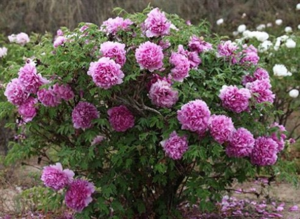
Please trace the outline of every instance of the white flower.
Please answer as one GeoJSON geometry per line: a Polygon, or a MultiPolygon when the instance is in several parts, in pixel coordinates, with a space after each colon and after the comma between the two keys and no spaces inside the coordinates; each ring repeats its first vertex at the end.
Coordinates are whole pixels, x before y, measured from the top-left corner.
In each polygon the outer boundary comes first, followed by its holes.
{"type": "Polygon", "coordinates": [[[298,28],[300,31],[300,25],[299,23],[298,28]]]}
{"type": "Polygon", "coordinates": [[[274,76],[280,77],[291,76],[292,74],[292,73],[288,71],[286,67],[282,64],[275,64],[273,68],[274,76]]]}
{"type": "Polygon", "coordinates": [[[272,23],[267,23],[267,27],[272,27],[272,23]]]}
{"type": "Polygon", "coordinates": [[[299,91],[297,89],[293,89],[289,91],[289,96],[293,98],[297,98],[299,94],[299,91]]]}
{"type": "Polygon", "coordinates": [[[219,18],[216,22],[217,25],[220,25],[224,23],[224,19],[222,17],[220,20],[219,18]]]}
{"type": "Polygon", "coordinates": [[[252,32],[253,33],[254,32],[247,30],[246,29],[243,33],[243,36],[246,38],[252,38],[253,36],[252,32]]]}
{"type": "Polygon", "coordinates": [[[296,10],[300,10],[300,4],[299,2],[296,6],[296,10]]]}
{"type": "Polygon", "coordinates": [[[289,48],[295,48],[296,46],[296,42],[292,39],[288,39],[286,42],[286,47],[289,48]]]}
{"type": "Polygon", "coordinates": [[[267,40],[263,42],[259,45],[259,47],[258,48],[260,52],[267,52],[265,51],[269,50],[269,48],[273,45],[271,41],[267,40]]]}
{"type": "Polygon", "coordinates": [[[238,32],[237,31],[233,31],[232,34],[233,36],[237,36],[238,34],[238,32]]]}
{"type": "Polygon", "coordinates": [[[16,42],[16,36],[17,35],[13,34],[9,36],[8,35],[9,42],[14,43],[12,42],[16,42]]]}
{"type": "Polygon", "coordinates": [[[7,48],[6,47],[2,47],[1,49],[0,47],[0,58],[6,56],[7,54],[7,48]]]}
{"type": "Polygon", "coordinates": [[[30,38],[29,38],[28,34],[22,32],[18,34],[17,33],[16,39],[16,43],[21,44],[19,45],[24,45],[29,42],[30,42],[30,38]]]}
{"type": "Polygon", "coordinates": [[[269,38],[269,34],[265,32],[254,31],[254,37],[258,40],[262,42],[263,42],[269,38]]]}
{"type": "Polygon", "coordinates": [[[246,25],[242,24],[243,25],[239,25],[237,29],[238,32],[241,33],[245,31],[246,29],[246,25]]]}
{"type": "Polygon", "coordinates": [[[278,19],[275,21],[276,25],[281,25],[283,21],[281,20],[283,19],[278,19]]]}
{"type": "Polygon", "coordinates": [[[285,32],[288,33],[292,32],[292,28],[290,26],[286,26],[288,27],[285,27],[285,32]]]}
{"type": "Polygon", "coordinates": [[[265,24],[261,24],[259,25],[255,28],[259,31],[260,31],[266,28],[266,25],[265,24]]]}

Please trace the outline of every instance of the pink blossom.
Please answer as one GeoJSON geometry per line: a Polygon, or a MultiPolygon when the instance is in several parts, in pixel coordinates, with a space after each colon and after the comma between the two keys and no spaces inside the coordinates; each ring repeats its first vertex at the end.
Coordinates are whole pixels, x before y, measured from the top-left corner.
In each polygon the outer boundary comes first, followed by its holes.
{"type": "Polygon", "coordinates": [[[217,55],[220,57],[225,57],[229,58],[234,56],[236,51],[238,48],[235,43],[234,43],[229,40],[227,41],[222,41],[218,46],[218,51],[217,55]]]}
{"type": "Polygon", "coordinates": [[[188,59],[189,63],[189,68],[192,69],[196,69],[202,61],[201,60],[197,52],[195,51],[190,52],[190,51],[185,50],[182,45],[179,45],[178,48],[178,53],[185,56],[188,59]]]}
{"type": "Polygon", "coordinates": [[[245,88],[240,88],[240,89],[236,86],[231,86],[233,85],[229,86],[223,86],[220,92],[219,96],[222,102],[223,107],[228,109],[234,112],[239,113],[240,113],[248,109],[249,103],[250,97],[251,99],[251,94],[249,90],[245,88]]]}
{"type": "Polygon", "coordinates": [[[121,66],[118,64],[113,60],[107,57],[102,57],[96,62],[91,62],[90,65],[89,69],[87,73],[89,75],[93,78],[94,83],[99,87],[103,88],[104,89],[108,89],[115,85],[123,83],[123,80],[124,74],[121,70],[121,66]]]}
{"type": "Polygon", "coordinates": [[[249,74],[245,75],[242,80],[242,83],[245,87],[247,83],[256,81],[257,80],[265,80],[269,81],[270,79],[268,78],[270,78],[268,73],[265,69],[261,68],[258,68],[254,71],[253,76],[249,74]]]}
{"type": "Polygon", "coordinates": [[[24,45],[28,43],[29,42],[30,42],[29,36],[25,33],[22,32],[16,35],[16,43],[21,44],[19,45],[24,45]]]}
{"type": "Polygon", "coordinates": [[[188,142],[186,136],[181,136],[177,135],[176,131],[174,131],[170,134],[169,138],[159,143],[162,145],[163,149],[165,152],[166,156],[170,157],[171,159],[176,160],[181,159],[183,155],[188,149],[188,142]]]}
{"type": "Polygon", "coordinates": [[[150,91],[152,85],[158,81],[160,80],[161,82],[162,80],[167,82],[167,83],[171,84],[171,77],[163,77],[157,74],[153,74],[151,75],[151,79],[148,83],[147,86],[147,90],[150,91]]]}
{"type": "Polygon", "coordinates": [[[25,90],[24,86],[21,84],[20,80],[15,78],[16,79],[12,79],[12,81],[7,84],[6,89],[4,93],[5,96],[7,97],[8,101],[15,105],[20,105],[24,102],[25,102],[29,95],[25,90]]]}
{"type": "Polygon", "coordinates": [[[265,137],[260,137],[255,140],[255,142],[254,147],[250,156],[251,160],[251,163],[254,164],[261,166],[263,166],[272,165],[276,163],[277,157],[277,149],[278,145],[277,144],[273,139],[265,137]]]}
{"type": "Polygon", "coordinates": [[[77,129],[81,128],[84,129],[90,128],[92,125],[92,120],[99,118],[99,113],[95,106],[93,104],[86,102],[80,101],[73,110],[72,113],[72,120],[74,128],[77,129]]]}
{"type": "Polygon", "coordinates": [[[58,36],[54,41],[53,45],[55,49],[56,48],[59,46],[63,45],[67,40],[68,39],[64,36],[58,36]]]}
{"type": "Polygon", "coordinates": [[[166,49],[170,47],[171,45],[171,43],[167,40],[160,40],[158,44],[161,48],[162,46],[162,49],[166,49]]]}
{"type": "Polygon", "coordinates": [[[34,62],[28,62],[30,63],[26,63],[22,68],[21,67],[18,74],[20,83],[22,84],[26,92],[36,94],[40,86],[49,82],[48,80],[44,78],[39,74],[37,74],[37,70],[35,66],[34,62]]]}
{"type": "Polygon", "coordinates": [[[155,44],[148,41],[139,46],[136,50],[135,55],[135,57],[141,69],[146,69],[152,72],[155,70],[162,68],[163,64],[163,59],[164,57],[163,52],[161,47],[155,44]]]}
{"type": "Polygon", "coordinates": [[[75,179],[77,180],[72,181],[65,195],[65,202],[68,207],[78,212],[81,212],[84,208],[88,206],[91,201],[92,203],[92,199],[91,195],[95,192],[95,188],[93,184],[85,180],[79,179],[75,179]]]}
{"type": "Polygon", "coordinates": [[[58,37],[59,36],[63,36],[64,34],[62,30],[60,29],[58,29],[56,33],[58,37]]]}
{"type": "Polygon", "coordinates": [[[74,98],[74,92],[73,92],[71,87],[68,85],[62,85],[57,84],[53,85],[53,90],[57,96],[66,101],[68,101],[74,98]]]}
{"type": "Polygon", "coordinates": [[[190,66],[188,58],[183,55],[178,53],[172,52],[171,56],[169,60],[170,62],[174,67],[173,69],[172,67],[171,73],[172,79],[174,79],[176,81],[182,82],[184,78],[188,77],[189,75],[190,66]]]}
{"type": "Polygon", "coordinates": [[[170,31],[171,22],[167,20],[166,16],[165,16],[164,12],[162,12],[157,8],[155,8],[148,13],[147,18],[144,23],[143,26],[145,33],[148,38],[153,37],[157,37],[165,35],[168,35],[170,31]]]}
{"type": "Polygon", "coordinates": [[[235,128],[231,118],[228,117],[224,115],[212,115],[209,120],[209,127],[210,133],[214,139],[216,141],[220,144],[224,144],[223,143],[228,141],[235,130],[235,128]]]}
{"type": "Polygon", "coordinates": [[[74,172],[68,169],[63,170],[61,163],[57,163],[54,165],[52,165],[44,167],[41,178],[45,185],[46,186],[55,190],[59,190],[66,187],[67,186],[72,182],[74,176],[74,172]]]}
{"type": "Polygon", "coordinates": [[[18,108],[18,112],[21,116],[24,122],[26,123],[32,121],[32,119],[36,116],[37,110],[35,106],[35,105],[38,102],[36,98],[30,97],[28,99],[21,104],[18,108]]]}
{"type": "Polygon", "coordinates": [[[107,112],[109,116],[109,121],[114,130],[118,132],[124,132],[134,126],[134,118],[133,114],[129,111],[127,107],[123,105],[120,106],[111,108],[107,111],[107,112]]]}
{"type": "Polygon", "coordinates": [[[153,84],[152,85],[149,93],[149,97],[154,105],[158,106],[159,107],[164,107],[169,108],[171,107],[177,102],[178,98],[178,92],[171,87],[171,84],[164,80],[159,80],[153,84]]]}
{"type": "Polygon", "coordinates": [[[210,50],[212,50],[212,44],[209,43],[204,41],[204,40],[194,35],[190,38],[189,44],[188,45],[191,51],[196,51],[194,52],[201,53],[206,52],[210,50]]]}
{"type": "Polygon", "coordinates": [[[273,103],[275,96],[271,90],[271,86],[270,81],[266,80],[256,80],[256,81],[249,83],[246,84],[246,88],[248,88],[251,92],[253,95],[257,103],[259,103],[268,102],[273,103]]]}
{"type": "Polygon", "coordinates": [[[287,131],[286,130],[284,126],[283,125],[279,125],[279,124],[275,122],[275,123],[271,125],[271,128],[276,127],[279,129],[275,132],[271,134],[271,138],[278,144],[277,151],[278,152],[282,151],[284,149],[286,137],[288,137],[283,133],[287,131]]]}
{"type": "Polygon", "coordinates": [[[93,145],[97,145],[101,143],[105,138],[105,137],[101,135],[97,135],[93,140],[91,144],[93,147],[93,145]]]}
{"type": "Polygon", "coordinates": [[[1,49],[0,47],[0,58],[5,57],[7,54],[7,48],[6,47],[2,47],[1,49]]]}
{"type": "Polygon", "coordinates": [[[226,148],[226,154],[231,157],[244,157],[249,156],[252,152],[254,146],[255,140],[251,132],[244,128],[239,128],[233,133],[226,148]]]}
{"type": "Polygon", "coordinates": [[[258,61],[259,61],[259,57],[257,53],[257,49],[252,45],[249,46],[245,45],[242,47],[244,48],[241,54],[241,55],[240,63],[244,64],[242,63],[257,65],[258,61]]]}
{"type": "Polygon", "coordinates": [[[204,101],[197,99],[198,100],[191,101],[183,105],[180,110],[177,111],[177,119],[179,120],[182,129],[188,130],[199,133],[200,134],[204,133],[207,129],[208,127],[210,115],[210,111],[207,105],[204,101]]]}
{"type": "Polygon", "coordinates": [[[291,212],[295,211],[299,211],[299,207],[296,205],[295,205],[289,208],[290,213],[291,212]]]}
{"type": "Polygon", "coordinates": [[[124,31],[129,30],[130,25],[134,24],[133,23],[130,19],[124,19],[120,17],[115,17],[117,18],[109,18],[108,20],[104,21],[100,28],[100,30],[108,34],[116,35],[119,30],[123,30],[124,31]]]}
{"type": "Polygon", "coordinates": [[[54,89],[49,88],[47,89],[43,88],[37,92],[38,99],[44,106],[49,107],[53,107],[58,106],[61,102],[61,98],[52,90],[54,89]]]}
{"type": "Polygon", "coordinates": [[[125,64],[126,58],[125,44],[122,44],[117,42],[113,42],[107,41],[109,42],[105,42],[100,45],[100,52],[101,52],[103,56],[113,59],[115,62],[121,66],[122,66],[125,64]]]}

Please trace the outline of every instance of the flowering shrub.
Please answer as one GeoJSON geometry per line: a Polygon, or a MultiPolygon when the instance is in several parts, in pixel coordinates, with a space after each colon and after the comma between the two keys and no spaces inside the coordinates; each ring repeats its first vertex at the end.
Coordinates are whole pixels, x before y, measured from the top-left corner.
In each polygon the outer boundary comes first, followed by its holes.
{"type": "MultiPolygon", "coordinates": [[[[53,44],[53,40],[35,45],[33,49],[35,56],[32,63],[19,66],[19,76],[16,71],[5,88],[6,99],[19,110],[18,131],[27,137],[14,143],[7,160],[11,162],[18,158],[33,155],[41,156],[53,163],[59,161],[77,173],[71,181],[63,169],[57,166],[45,168],[42,178],[46,186],[56,189],[66,186],[65,202],[68,207],[80,212],[79,216],[86,217],[108,218],[110,214],[118,218],[180,217],[176,207],[183,199],[193,203],[198,202],[201,210],[210,211],[214,209],[213,202],[221,199],[221,194],[236,178],[241,182],[254,175],[257,167],[275,165],[279,153],[277,139],[273,140],[273,130],[268,122],[260,120],[262,114],[272,115],[274,111],[272,107],[273,95],[267,72],[252,74],[259,71],[257,49],[251,45],[236,45],[211,37],[204,22],[198,26],[188,25],[176,15],[168,15],[157,9],[146,8],[143,13],[127,14],[125,18],[110,18],[99,27],[93,24],[82,24],[73,31],[62,29],[57,36],[64,36],[66,40],[53,44]],[[256,79],[244,82],[247,75],[256,79]]],[[[269,166],[265,171],[273,169],[269,166]]]]}

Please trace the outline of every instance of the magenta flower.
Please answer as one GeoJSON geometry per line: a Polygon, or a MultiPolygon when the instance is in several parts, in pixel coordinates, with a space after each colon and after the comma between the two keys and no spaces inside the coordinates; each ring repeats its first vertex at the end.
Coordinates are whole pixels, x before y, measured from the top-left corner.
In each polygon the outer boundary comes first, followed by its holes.
{"type": "Polygon", "coordinates": [[[16,43],[21,44],[19,45],[24,45],[28,43],[29,41],[30,43],[30,39],[29,37],[26,33],[20,32],[22,33],[17,34],[15,39],[16,43]]]}
{"type": "Polygon", "coordinates": [[[275,96],[272,91],[271,89],[271,85],[269,80],[256,80],[256,81],[249,83],[246,84],[246,88],[248,88],[251,92],[253,95],[257,103],[259,103],[268,102],[273,103],[275,96]]]}
{"type": "Polygon", "coordinates": [[[210,50],[212,50],[212,44],[209,43],[204,41],[204,40],[194,35],[190,38],[190,40],[188,44],[189,47],[191,51],[196,51],[197,53],[201,53],[206,52],[210,50]]]}
{"type": "Polygon", "coordinates": [[[86,102],[79,102],[73,110],[72,113],[72,120],[74,128],[77,129],[81,128],[84,129],[90,128],[92,125],[92,120],[99,118],[99,113],[94,105],[90,103],[86,102]]]}
{"type": "Polygon", "coordinates": [[[21,116],[24,122],[26,123],[32,121],[32,119],[36,116],[37,110],[35,106],[35,105],[38,102],[36,98],[30,97],[22,103],[18,108],[18,112],[21,116]]]}
{"type": "Polygon", "coordinates": [[[54,164],[56,165],[52,165],[44,167],[41,178],[42,181],[44,182],[45,186],[53,189],[57,191],[69,185],[72,181],[74,176],[74,172],[68,169],[63,170],[62,165],[59,163],[54,164]]]}
{"type": "Polygon", "coordinates": [[[61,98],[56,94],[52,88],[48,88],[48,89],[43,88],[37,92],[38,99],[44,106],[49,107],[53,107],[58,106],[61,102],[61,98]]]}
{"type": "Polygon", "coordinates": [[[66,101],[68,101],[74,98],[74,92],[73,92],[71,87],[68,85],[62,85],[56,84],[54,85],[53,86],[53,90],[58,97],[65,100],[66,101]]]}
{"type": "Polygon", "coordinates": [[[248,109],[249,103],[250,97],[251,99],[251,94],[249,90],[245,88],[240,88],[240,89],[236,86],[223,86],[220,92],[219,96],[222,102],[223,107],[228,109],[234,112],[239,113],[240,113],[248,109]]]}
{"type": "Polygon", "coordinates": [[[223,143],[228,141],[235,130],[235,128],[231,118],[228,117],[224,115],[212,115],[209,120],[209,127],[210,133],[214,139],[216,141],[220,144],[224,144],[223,143]]]}
{"type": "Polygon", "coordinates": [[[189,76],[190,64],[188,58],[183,55],[178,53],[172,52],[171,56],[169,60],[170,62],[174,67],[171,71],[171,75],[173,80],[181,82],[183,81],[183,79],[189,76]]]}
{"type": "Polygon", "coordinates": [[[109,121],[114,130],[120,132],[124,132],[130,128],[132,128],[134,125],[134,117],[127,107],[123,105],[120,106],[111,108],[107,111],[107,112],[109,116],[109,121]]]}
{"type": "Polygon", "coordinates": [[[220,57],[224,57],[225,59],[231,61],[234,65],[237,62],[236,57],[236,51],[238,48],[235,43],[234,43],[229,40],[224,42],[222,42],[218,45],[218,49],[217,56],[220,57]]]}
{"type": "Polygon", "coordinates": [[[59,46],[63,45],[67,40],[68,39],[64,36],[58,36],[54,41],[53,45],[55,49],[56,48],[59,46]]]}
{"type": "Polygon", "coordinates": [[[257,80],[265,80],[269,81],[270,79],[268,72],[265,69],[261,68],[257,68],[253,74],[253,76],[249,74],[245,75],[242,80],[242,83],[245,87],[247,83],[256,81],[257,80]]]}
{"type": "Polygon", "coordinates": [[[87,74],[91,76],[94,82],[97,86],[102,88],[104,89],[108,89],[115,85],[120,84],[123,82],[124,74],[121,70],[121,66],[118,64],[113,60],[107,57],[102,57],[96,62],[91,62],[87,74]]]}
{"type": "Polygon", "coordinates": [[[72,181],[65,195],[65,202],[67,206],[68,207],[78,212],[81,212],[84,208],[88,206],[91,201],[92,203],[92,199],[91,195],[95,192],[95,188],[93,184],[85,180],[79,179],[75,179],[77,180],[72,181]]]}
{"type": "Polygon", "coordinates": [[[100,28],[100,30],[108,34],[116,35],[119,30],[123,30],[124,31],[129,30],[130,25],[134,24],[133,23],[130,19],[124,19],[120,17],[115,17],[117,18],[109,18],[108,20],[104,21],[100,28]]]}
{"type": "Polygon", "coordinates": [[[233,133],[230,139],[229,143],[226,148],[226,154],[230,157],[243,157],[250,156],[250,155],[252,152],[254,146],[255,140],[251,132],[244,128],[239,128],[233,133]]]}
{"type": "Polygon", "coordinates": [[[178,53],[185,56],[188,59],[189,63],[189,67],[190,69],[194,69],[198,67],[201,62],[202,62],[197,52],[195,51],[191,51],[193,52],[185,50],[182,45],[179,45],[178,48],[178,53]]]}
{"type": "Polygon", "coordinates": [[[122,66],[125,64],[126,58],[125,44],[122,44],[117,42],[113,42],[107,41],[109,42],[105,42],[100,45],[100,52],[101,52],[103,56],[113,59],[115,62],[121,66],[122,66]]]}
{"type": "Polygon", "coordinates": [[[275,123],[271,125],[271,129],[272,127],[276,127],[279,129],[276,132],[272,133],[270,137],[278,144],[277,151],[278,152],[282,151],[284,149],[286,137],[288,137],[283,133],[287,131],[286,130],[284,126],[283,125],[279,125],[279,124],[275,122],[275,123]]]}
{"type": "Polygon", "coordinates": [[[7,98],[9,102],[15,105],[20,105],[24,102],[25,102],[29,95],[30,94],[26,92],[24,87],[21,83],[19,79],[15,78],[13,80],[7,84],[4,94],[7,98]]]}
{"type": "Polygon", "coordinates": [[[197,99],[198,100],[191,101],[183,105],[180,110],[177,111],[177,118],[179,121],[181,125],[181,129],[189,130],[195,132],[199,133],[197,134],[202,134],[207,130],[209,122],[210,115],[210,111],[207,105],[204,101],[197,99]]]}
{"type": "Polygon", "coordinates": [[[242,59],[241,57],[240,62],[242,65],[243,63],[257,65],[258,61],[259,61],[259,57],[257,53],[257,49],[254,46],[250,45],[251,46],[244,45],[243,48],[244,48],[241,54],[242,59]]]}
{"type": "Polygon", "coordinates": [[[48,80],[44,78],[39,74],[37,74],[37,70],[34,63],[32,62],[28,62],[30,63],[26,63],[22,68],[21,67],[18,74],[20,83],[23,85],[26,92],[36,94],[40,86],[49,82],[48,80]]]}
{"type": "Polygon", "coordinates": [[[164,12],[162,12],[157,8],[155,8],[148,13],[147,18],[143,24],[143,28],[147,37],[149,38],[152,37],[157,37],[165,35],[168,35],[170,31],[171,22],[167,20],[166,16],[165,16],[164,12]]]}
{"type": "Polygon", "coordinates": [[[135,55],[135,57],[141,69],[146,69],[152,72],[155,70],[162,68],[163,64],[163,59],[164,57],[163,52],[161,47],[155,44],[148,41],[139,46],[136,50],[135,55]]]}
{"type": "Polygon", "coordinates": [[[256,165],[263,166],[272,165],[276,163],[277,157],[277,149],[278,145],[277,144],[273,139],[265,137],[260,137],[255,140],[255,142],[254,147],[250,156],[251,160],[251,163],[256,165]]]}
{"type": "Polygon", "coordinates": [[[158,106],[159,107],[164,107],[169,108],[171,107],[177,102],[178,98],[178,92],[172,88],[170,83],[164,80],[159,80],[153,84],[152,85],[149,93],[149,97],[154,105],[158,106]]]}
{"type": "Polygon", "coordinates": [[[177,135],[176,131],[174,131],[170,134],[169,138],[159,143],[162,145],[163,149],[165,152],[166,156],[170,157],[171,159],[176,160],[181,159],[183,155],[188,149],[188,142],[186,136],[179,137],[181,136],[177,135]]]}

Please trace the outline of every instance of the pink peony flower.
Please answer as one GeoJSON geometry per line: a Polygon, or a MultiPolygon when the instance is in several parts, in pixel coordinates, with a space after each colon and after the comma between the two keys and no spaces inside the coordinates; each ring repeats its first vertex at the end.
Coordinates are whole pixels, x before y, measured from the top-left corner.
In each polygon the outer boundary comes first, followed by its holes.
{"type": "Polygon", "coordinates": [[[237,86],[223,86],[220,92],[219,96],[222,102],[223,107],[228,109],[234,112],[239,113],[240,113],[248,109],[249,103],[250,97],[251,99],[251,94],[249,90],[245,88],[241,88],[240,90],[237,86]]]}
{"type": "Polygon", "coordinates": [[[196,51],[197,53],[201,53],[206,52],[210,50],[212,50],[212,44],[209,43],[204,41],[204,40],[194,35],[190,38],[190,40],[188,45],[191,51],[196,51]]]}
{"type": "Polygon", "coordinates": [[[253,95],[257,103],[259,103],[268,102],[273,103],[275,96],[271,90],[271,86],[270,81],[266,80],[256,80],[256,81],[249,83],[246,84],[246,88],[248,88],[251,92],[253,95]]]}
{"type": "Polygon", "coordinates": [[[91,144],[93,147],[93,145],[97,145],[101,143],[105,138],[105,137],[101,135],[97,135],[99,136],[96,136],[93,140],[91,144]]]}
{"type": "Polygon", "coordinates": [[[92,199],[91,195],[95,192],[95,188],[93,184],[85,180],[79,179],[75,179],[77,180],[72,181],[65,195],[65,202],[68,207],[78,212],[81,212],[84,208],[88,206],[91,201],[92,203],[92,199]]]}
{"type": "Polygon", "coordinates": [[[201,62],[202,62],[197,52],[195,51],[190,52],[190,51],[185,50],[182,45],[179,45],[178,48],[178,53],[185,56],[188,59],[189,63],[189,67],[190,69],[194,69],[198,67],[201,62]]]}
{"type": "Polygon", "coordinates": [[[100,28],[100,30],[108,34],[116,35],[119,30],[123,30],[124,31],[129,30],[130,25],[134,24],[133,23],[130,19],[124,19],[120,17],[115,17],[117,18],[109,18],[108,20],[104,21],[100,28]]]}
{"type": "Polygon", "coordinates": [[[169,108],[171,107],[177,102],[178,98],[178,92],[172,88],[170,83],[164,80],[159,80],[153,84],[152,85],[149,93],[149,97],[154,105],[158,106],[159,107],[164,107],[169,108]]]}
{"type": "Polygon", "coordinates": [[[147,18],[143,24],[143,28],[147,37],[149,38],[152,37],[157,37],[165,35],[168,35],[170,31],[171,22],[167,20],[166,16],[165,16],[164,12],[162,12],[157,8],[155,8],[148,13],[147,18]]]}
{"type": "Polygon", "coordinates": [[[260,137],[255,140],[255,142],[254,147],[251,154],[250,155],[251,163],[256,165],[263,166],[272,165],[276,163],[277,157],[277,149],[278,145],[277,144],[273,139],[265,137],[260,137]]]}
{"type": "Polygon", "coordinates": [[[68,101],[74,98],[74,92],[73,92],[71,87],[68,85],[62,85],[56,84],[54,85],[53,86],[53,90],[58,97],[65,100],[66,101],[68,101]]]}
{"type": "Polygon", "coordinates": [[[188,149],[188,142],[186,136],[179,137],[181,136],[177,135],[176,131],[174,131],[170,134],[169,138],[159,143],[162,145],[163,149],[165,152],[166,156],[170,157],[171,159],[176,160],[181,159],[183,155],[188,149]]]}
{"type": "Polygon", "coordinates": [[[183,55],[178,53],[172,52],[171,56],[169,60],[172,65],[174,65],[174,67],[171,71],[171,75],[173,80],[181,82],[183,81],[183,79],[189,76],[190,64],[188,58],[183,55]]]}
{"type": "Polygon", "coordinates": [[[105,42],[100,45],[100,52],[101,52],[103,56],[113,59],[115,62],[121,66],[122,66],[125,64],[126,58],[125,44],[122,44],[117,42],[113,42],[107,41],[109,42],[105,42]]]}
{"type": "Polygon", "coordinates": [[[204,101],[197,99],[198,100],[191,101],[183,105],[180,110],[177,111],[177,119],[179,120],[182,129],[188,130],[202,134],[207,130],[209,122],[210,115],[210,111],[207,105],[204,101]]]}
{"type": "Polygon", "coordinates": [[[37,74],[37,70],[33,61],[28,63],[27,63],[21,68],[20,69],[18,74],[20,83],[22,84],[26,92],[36,94],[40,86],[49,82],[48,80],[44,78],[39,74],[37,74]]]}
{"type": "Polygon", "coordinates": [[[164,57],[163,52],[161,47],[155,44],[148,41],[139,46],[136,50],[135,55],[135,57],[141,69],[146,69],[152,72],[155,70],[162,68],[163,64],[163,59],[164,57]]]}
{"type": "Polygon", "coordinates": [[[134,126],[134,117],[127,107],[123,105],[120,106],[111,108],[107,111],[107,112],[109,116],[109,121],[114,130],[118,132],[124,132],[134,126]]]}
{"type": "Polygon", "coordinates": [[[283,133],[287,131],[283,125],[279,125],[279,124],[275,122],[275,123],[271,125],[271,129],[272,127],[276,127],[279,129],[276,132],[272,133],[270,137],[278,144],[277,151],[278,152],[282,151],[284,149],[286,137],[288,137],[283,133]]]}
{"type": "Polygon", "coordinates": [[[236,51],[238,48],[235,43],[234,43],[229,40],[230,41],[221,42],[218,46],[218,50],[217,55],[218,57],[222,57],[227,58],[225,59],[232,61],[230,62],[235,63],[237,62],[236,59],[235,54],[236,56],[236,51]]]}
{"type": "Polygon", "coordinates": [[[254,146],[255,140],[251,132],[244,128],[239,128],[233,133],[226,148],[226,154],[230,157],[243,157],[250,156],[250,155],[252,152],[254,146]]]}
{"type": "Polygon", "coordinates": [[[224,144],[223,143],[228,141],[235,130],[235,128],[231,118],[228,117],[224,115],[212,115],[209,120],[209,127],[210,133],[214,139],[216,141],[220,144],[224,144]]]}
{"type": "Polygon", "coordinates": [[[16,35],[16,43],[21,44],[19,45],[24,45],[28,43],[29,42],[30,42],[29,36],[25,33],[22,32],[16,35]]]}
{"type": "Polygon", "coordinates": [[[99,113],[94,105],[90,103],[81,101],[82,102],[79,102],[73,110],[72,113],[72,120],[74,128],[77,129],[81,128],[84,129],[90,128],[92,125],[92,120],[99,118],[99,113]]]}
{"type": "Polygon", "coordinates": [[[5,57],[7,54],[7,48],[6,47],[2,47],[1,49],[0,47],[0,58],[5,57]]]}
{"type": "Polygon", "coordinates": [[[240,63],[243,64],[243,63],[257,65],[258,61],[259,61],[259,57],[257,53],[257,49],[252,45],[249,46],[245,45],[242,47],[244,48],[241,54],[242,58],[241,56],[240,63]]]}
{"type": "Polygon", "coordinates": [[[257,68],[253,74],[253,76],[249,74],[245,75],[242,80],[242,83],[245,87],[247,83],[256,81],[257,80],[265,80],[269,81],[270,79],[268,72],[265,69],[261,68],[257,68]]]}
{"type": "Polygon", "coordinates": [[[296,211],[299,211],[299,207],[296,205],[293,206],[288,209],[290,212],[296,211]]]}
{"type": "Polygon", "coordinates": [[[94,83],[99,87],[100,87],[104,89],[108,89],[115,85],[120,84],[123,82],[124,73],[121,70],[121,66],[111,59],[106,57],[102,57],[96,62],[91,62],[90,65],[89,69],[87,73],[89,75],[93,78],[94,83]]]}
{"type": "Polygon", "coordinates": [[[62,30],[60,29],[58,29],[56,33],[58,37],[59,36],[63,36],[64,34],[62,30]]]}
{"type": "Polygon", "coordinates": [[[20,80],[15,78],[16,79],[12,79],[12,81],[7,84],[6,89],[4,93],[5,96],[7,97],[8,101],[15,105],[20,105],[24,102],[25,102],[29,95],[25,90],[24,86],[21,84],[20,80]]]}
{"type": "Polygon", "coordinates": [[[58,106],[61,102],[61,98],[52,90],[54,89],[49,88],[47,89],[43,88],[37,92],[38,99],[44,106],[49,107],[53,107],[58,106]]]}
{"type": "Polygon", "coordinates": [[[35,106],[35,105],[38,102],[36,98],[30,97],[28,99],[21,104],[18,108],[18,112],[21,116],[24,122],[26,123],[32,121],[32,119],[36,116],[37,110],[35,106]]]}
{"type": "Polygon", "coordinates": [[[67,40],[68,39],[64,36],[58,36],[54,41],[53,45],[55,49],[56,48],[59,46],[63,45],[67,40]]]}
{"type": "Polygon", "coordinates": [[[57,163],[54,165],[52,165],[44,167],[41,178],[42,181],[44,182],[45,186],[53,189],[57,191],[69,185],[72,181],[74,176],[74,172],[68,169],[63,170],[61,163],[57,163]]]}

